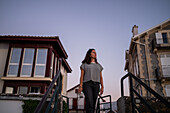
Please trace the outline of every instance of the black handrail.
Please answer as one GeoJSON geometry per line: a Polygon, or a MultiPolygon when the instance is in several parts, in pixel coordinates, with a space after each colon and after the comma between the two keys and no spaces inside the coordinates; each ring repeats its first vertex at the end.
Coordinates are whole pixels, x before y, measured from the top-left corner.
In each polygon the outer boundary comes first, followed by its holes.
{"type": "Polygon", "coordinates": [[[58,108],[57,110],[58,104],[58,98],[59,94],[61,94],[62,81],[61,78],[62,80],[61,74],[60,74],[57,80],[57,84],[54,92],[51,98],[51,100],[48,105],[46,109],[46,112],[44,113],[49,113],[52,103],[55,97],[54,105],[54,108],[52,109],[52,113],[57,112],[58,108]]]}
{"type": "Polygon", "coordinates": [[[98,111],[102,111],[102,109],[100,109],[99,105],[108,104],[110,104],[110,106],[109,110],[112,111],[112,106],[111,99],[111,95],[100,96],[99,94],[98,103],[98,110],[96,111],[100,112],[98,111]],[[105,102],[104,98],[106,98],[109,97],[109,102],[105,102]],[[101,103],[100,101],[101,100],[105,103],[101,103]]]}
{"type": "Polygon", "coordinates": [[[38,105],[34,113],[39,113],[44,105],[51,91],[55,84],[55,83],[60,75],[60,71],[58,70],[56,75],[52,81],[46,92],[38,105]]]}
{"type": "MultiPolygon", "coordinates": [[[[152,107],[143,99],[144,98],[140,96],[133,88],[133,83],[132,78],[141,85],[148,91],[153,95],[164,104],[165,104],[166,107],[170,108],[170,102],[169,102],[162,97],[162,96],[157,93],[152,89],[149,87],[143,82],[138,78],[131,73],[129,71],[125,76],[121,78],[121,94],[122,98],[124,95],[123,80],[127,78],[128,77],[129,77],[130,83],[130,92],[132,107],[132,113],[135,113],[135,108],[138,106],[135,106],[134,99],[134,95],[133,93],[137,94],[135,95],[138,96],[141,101],[142,99],[142,103],[143,101],[144,103],[152,112],[156,113],[152,107]]],[[[137,110],[140,112],[138,109],[137,110]]]]}
{"type": "MultiPolygon", "coordinates": [[[[60,68],[57,72],[56,76],[54,77],[52,81],[44,95],[37,107],[35,111],[33,112],[35,113],[39,113],[44,105],[48,97],[54,86],[58,79],[58,77],[59,79],[61,74],[60,70],[60,68]]],[[[59,66],[62,64],[62,60],[60,59],[59,58],[60,65],[59,66]]],[[[57,89],[56,90],[58,89],[61,90],[60,86],[55,88],[57,89]]],[[[61,83],[58,84],[61,85],[61,83]]],[[[58,95],[59,94],[55,95],[58,96],[58,95]]],[[[57,97],[57,99],[58,99],[58,98],[57,97]]]]}

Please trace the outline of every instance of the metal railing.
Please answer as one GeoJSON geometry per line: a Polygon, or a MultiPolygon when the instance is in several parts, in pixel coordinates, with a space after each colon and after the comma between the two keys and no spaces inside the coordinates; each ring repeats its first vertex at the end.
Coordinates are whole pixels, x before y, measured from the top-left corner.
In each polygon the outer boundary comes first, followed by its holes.
{"type": "MultiPolygon", "coordinates": [[[[45,113],[50,113],[48,112],[53,113],[55,112],[56,113],[58,112],[58,101],[59,99],[58,98],[60,94],[61,98],[67,98],[67,107],[69,103],[68,100],[69,99],[65,96],[63,96],[61,95],[62,85],[62,78],[60,70],[60,68],[57,72],[56,76],[54,77],[52,81],[47,90],[42,98],[35,111],[33,112],[36,113],[40,113],[42,109],[47,101],[47,99],[49,96],[51,92],[55,85],[56,83],[55,91],[53,93],[49,103],[48,104],[46,108],[45,113]],[[53,106],[54,104],[53,108],[51,107],[53,103],[53,106]]],[[[61,62],[62,62],[60,58],[60,64],[61,66],[61,62]]]]}
{"type": "Polygon", "coordinates": [[[112,104],[111,99],[111,95],[101,96],[99,95],[98,101],[98,105],[97,112],[95,113],[100,113],[100,111],[107,111],[105,110],[109,111],[112,111],[112,104]],[[104,105],[105,104],[109,104],[109,108],[104,108],[100,109],[100,105],[104,105]],[[103,98],[106,98],[109,97],[109,102],[105,102],[107,101],[103,98]],[[101,102],[102,102],[102,103],[101,104],[101,102]]]}
{"type": "Polygon", "coordinates": [[[156,113],[155,109],[138,93],[133,87],[133,80],[137,82],[142,86],[148,91],[157,99],[161,102],[168,108],[170,108],[170,102],[169,102],[162,97],[162,96],[157,93],[152,89],[149,87],[143,82],[138,78],[131,73],[129,71],[129,73],[125,75],[125,76],[121,78],[121,95],[123,98],[124,94],[124,89],[123,84],[124,78],[125,80],[128,76],[129,77],[130,87],[130,93],[131,101],[132,107],[131,105],[132,109],[132,113],[136,113],[135,110],[135,109],[140,113],[142,113],[140,109],[139,110],[139,106],[138,108],[135,103],[135,99],[134,94],[143,102],[152,113],[156,113]]]}
{"type": "Polygon", "coordinates": [[[57,84],[54,92],[52,98],[51,96],[51,101],[50,101],[46,110],[46,113],[48,113],[51,107],[52,102],[53,102],[55,96],[55,101],[54,110],[58,109],[56,108],[57,106],[56,105],[58,102],[58,94],[61,92],[60,83],[61,85],[60,80],[60,71],[58,70],[56,75],[51,83],[43,97],[37,107],[34,113],[41,113],[39,112],[43,109],[42,108],[47,100],[47,99],[49,96],[49,95],[53,88],[57,80],[57,84]]]}

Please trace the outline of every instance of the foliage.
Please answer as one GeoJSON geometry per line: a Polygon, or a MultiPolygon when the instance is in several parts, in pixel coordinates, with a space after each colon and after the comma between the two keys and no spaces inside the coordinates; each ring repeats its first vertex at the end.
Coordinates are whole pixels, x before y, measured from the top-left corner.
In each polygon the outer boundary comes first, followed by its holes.
{"type": "Polygon", "coordinates": [[[34,100],[28,99],[30,100],[26,100],[22,101],[25,103],[22,105],[23,111],[23,113],[34,113],[35,110],[39,103],[39,101],[38,100],[34,100]]]}
{"type": "Polygon", "coordinates": [[[67,113],[68,109],[67,103],[64,101],[63,102],[63,113],[67,113]]]}

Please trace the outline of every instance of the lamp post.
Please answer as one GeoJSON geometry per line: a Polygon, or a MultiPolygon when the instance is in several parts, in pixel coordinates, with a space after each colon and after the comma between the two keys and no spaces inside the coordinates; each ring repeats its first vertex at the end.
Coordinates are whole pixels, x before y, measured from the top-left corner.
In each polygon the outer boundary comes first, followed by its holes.
{"type": "MultiPolygon", "coordinates": [[[[140,45],[144,46],[144,52],[146,64],[146,69],[147,73],[145,77],[147,77],[145,79],[146,83],[148,86],[149,88],[150,86],[149,74],[148,69],[148,64],[146,54],[146,45],[142,43],[134,41],[133,39],[132,42],[133,42],[140,45]]],[[[147,96],[150,96],[150,94],[147,90],[147,96]]]]}

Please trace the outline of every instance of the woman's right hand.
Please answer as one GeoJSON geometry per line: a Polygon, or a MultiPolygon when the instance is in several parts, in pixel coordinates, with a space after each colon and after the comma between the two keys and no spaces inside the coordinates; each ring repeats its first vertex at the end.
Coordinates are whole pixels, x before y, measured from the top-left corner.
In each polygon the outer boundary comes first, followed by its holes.
{"type": "Polygon", "coordinates": [[[79,87],[78,92],[80,95],[83,89],[82,87],[79,87]]]}

